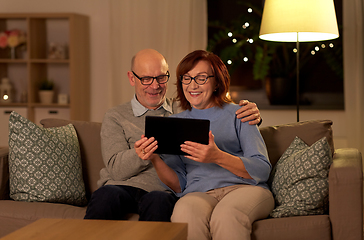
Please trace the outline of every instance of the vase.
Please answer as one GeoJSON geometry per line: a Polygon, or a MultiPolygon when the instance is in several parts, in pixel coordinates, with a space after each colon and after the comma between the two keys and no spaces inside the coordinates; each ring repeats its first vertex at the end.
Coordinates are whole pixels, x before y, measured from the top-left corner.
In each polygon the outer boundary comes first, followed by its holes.
{"type": "Polygon", "coordinates": [[[11,47],[10,50],[10,58],[12,59],[16,59],[15,47],[11,47]]]}
{"type": "Polygon", "coordinates": [[[39,98],[41,103],[44,104],[49,104],[53,103],[54,91],[52,90],[40,90],[39,93],[39,98]]]}

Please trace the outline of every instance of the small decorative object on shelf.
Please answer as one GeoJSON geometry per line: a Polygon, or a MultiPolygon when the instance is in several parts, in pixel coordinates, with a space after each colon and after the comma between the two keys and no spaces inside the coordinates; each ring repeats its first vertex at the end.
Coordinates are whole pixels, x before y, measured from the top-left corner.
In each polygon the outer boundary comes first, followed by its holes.
{"type": "Polygon", "coordinates": [[[68,49],[67,44],[61,44],[52,42],[49,44],[48,57],[50,59],[67,59],[68,57],[68,49]]]}
{"type": "Polygon", "coordinates": [[[5,77],[4,79],[3,77],[0,86],[0,93],[1,99],[0,99],[2,103],[11,103],[12,101],[13,96],[12,91],[12,87],[8,78],[5,77]]]}
{"type": "Polygon", "coordinates": [[[53,103],[54,93],[54,82],[50,79],[46,78],[40,82],[39,90],[39,94],[40,102],[43,104],[49,104],[53,103]]]}
{"type": "Polygon", "coordinates": [[[64,104],[62,105],[68,104],[68,94],[58,94],[58,104],[64,104]]]}
{"type": "MultiPolygon", "coordinates": [[[[24,46],[25,48],[26,39],[26,35],[23,31],[16,29],[12,30],[10,30],[2,32],[0,32],[0,48],[4,49],[8,47],[9,47],[10,53],[10,58],[13,59],[17,58],[17,48],[20,47],[24,46]]],[[[26,51],[23,48],[22,51],[26,51]]]]}

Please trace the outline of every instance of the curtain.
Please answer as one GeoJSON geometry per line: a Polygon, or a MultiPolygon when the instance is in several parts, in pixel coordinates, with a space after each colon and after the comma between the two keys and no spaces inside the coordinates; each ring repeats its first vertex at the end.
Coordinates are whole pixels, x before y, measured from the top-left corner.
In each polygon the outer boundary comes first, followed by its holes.
{"type": "Polygon", "coordinates": [[[348,146],[351,147],[358,148],[364,155],[364,16],[363,18],[364,10],[364,0],[343,0],[344,36],[344,83],[345,105],[347,120],[347,130],[348,146]]]}
{"type": "Polygon", "coordinates": [[[207,43],[207,0],[114,0],[110,0],[110,43],[109,47],[110,55],[110,75],[108,78],[109,92],[108,101],[109,107],[117,105],[124,102],[130,101],[134,93],[134,88],[130,86],[127,76],[127,71],[129,71],[132,57],[140,50],[147,48],[152,48],[158,51],[166,57],[168,63],[171,76],[167,93],[169,97],[173,96],[176,88],[174,84],[176,80],[175,71],[180,60],[188,53],[197,49],[206,49],[207,43]]]}

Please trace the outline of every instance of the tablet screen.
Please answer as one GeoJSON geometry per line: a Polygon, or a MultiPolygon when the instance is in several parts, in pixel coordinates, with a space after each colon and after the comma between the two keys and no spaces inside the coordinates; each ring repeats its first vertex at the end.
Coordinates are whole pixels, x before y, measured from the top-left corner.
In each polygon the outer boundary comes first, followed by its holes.
{"type": "Polygon", "coordinates": [[[208,144],[208,135],[210,127],[210,120],[195,119],[168,117],[146,116],[145,129],[145,136],[149,138],[154,137],[158,142],[158,149],[154,152],[160,154],[165,154],[186,155],[186,153],[180,150],[180,145],[186,141],[191,141],[204,144],[208,144]]]}

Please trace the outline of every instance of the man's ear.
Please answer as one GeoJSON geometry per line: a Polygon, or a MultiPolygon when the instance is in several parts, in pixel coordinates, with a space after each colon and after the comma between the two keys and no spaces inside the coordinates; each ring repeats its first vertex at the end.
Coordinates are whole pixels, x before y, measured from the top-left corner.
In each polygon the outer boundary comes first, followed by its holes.
{"type": "Polygon", "coordinates": [[[131,86],[135,86],[135,79],[133,73],[130,71],[127,72],[127,73],[129,81],[131,86]]]}

